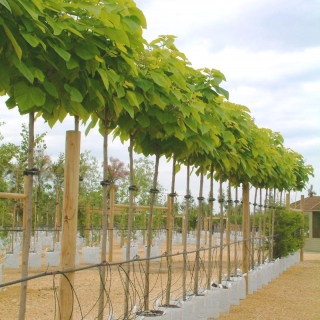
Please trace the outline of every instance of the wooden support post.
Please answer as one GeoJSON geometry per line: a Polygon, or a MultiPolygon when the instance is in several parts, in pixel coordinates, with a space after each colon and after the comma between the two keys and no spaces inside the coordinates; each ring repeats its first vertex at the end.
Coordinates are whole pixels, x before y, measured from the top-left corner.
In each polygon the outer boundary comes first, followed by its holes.
{"type": "Polygon", "coordinates": [[[114,225],[114,208],[115,190],[114,185],[110,185],[110,208],[109,212],[110,216],[109,227],[109,262],[112,262],[113,260],[113,245],[114,229],[113,231],[114,225]]]}
{"type": "Polygon", "coordinates": [[[170,195],[167,195],[167,206],[168,208],[166,222],[167,235],[166,240],[166,250],[167,254],[170,253],[171,247],[170,243],[171,241],[171,206],[171,200],[170,195]]]}
{"type": "MultiPolygon", "coordinates": [[[[242,259],[242,272],[248,274],[249,268],[249,260],[250,254],[249,256],[250,228],[250,221],[249,200],[249,184],[247,183],[243,185],[243,238],[242,259]]],[[[246,281],[246,292],[248,295],[248,277],[249,276],[245,277],[246,281]]]]}
{"type": "Polygon", "coordinates": [[[85,231],[86,237],[86,246],[89,246],[90,234],[90,207],[88,203],[86,206],[86,233],[85,231]]]}
{"type": "MultiPolygon", "coordinates": [[[[61,270],[69,270],[75,267],[76,247],[77,226],[78,214],[79,173],[80,153],[80,139],[81,133],[78,131],[66,131],[66,138],[65,166],[64,175],[64,185],[63,208],[63,215],[60,266],[61,270]]],[[[73,307],[74,295],[72,287],[74,282],[74,271],[60,276],[59,295],[59,306],[57,314],[57,319],[62,320],[73,319],[73,307]]]]}
{"type": "Polygon", "coordinates": [[[204,244],[207,245],[208,229],[208,213],[209,212],[205,211],[204,224],[204,229],[205,235],[204,244]]]}
{"type": "Polygon", "coordinates": [[[288,192],[286,195],[286,209],[290,209],[290,195],[288,192]]]}
{"type": "MultiPolygon", "coordinates": [[[[302,215],[303,223],[303,228],[301,230],[302,236],[304,236],[304,195],[301,195],[301,205],[300,207],[302,215]]],[[[300,261],[302,262],[304,259],[304,249],[303,244],[300,248],[300,261]]]]}

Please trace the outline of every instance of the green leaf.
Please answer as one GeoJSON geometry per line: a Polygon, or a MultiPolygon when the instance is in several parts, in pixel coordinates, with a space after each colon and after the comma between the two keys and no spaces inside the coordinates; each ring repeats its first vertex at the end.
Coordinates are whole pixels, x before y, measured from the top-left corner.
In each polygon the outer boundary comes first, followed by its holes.
{"type": "Polygon", "coordinates": [[[146,92],[147,91],[151,88],[153,87],[153,83],[149,81],[141,79],[142,78],[136,78],[135,80],[135,84],[146,92]]]}
{"type": "Polygon", "coordinates": [[[16,40],[11,32],[6,25],[3,25],[4,30],[12,44],[17,55],[19,59],[20,61],[22,56],[22,51],[16,40]]]}
{"type": "Polygon", "coordinates": [[[184,121],[189,128],[193,131],[197,133],[198,126],[198,122],[196,121],[191,117],[185,117],[184,121]]]}
{"type": "Polygon", "coordinates": [[[70,60],[71,56],[71,54],[70,54],[65,50],[54,44],[50,42],[49,43],[49,44],[60,57],[66,61],[66,62],[70,60]]]}
{"type": "Polygon", "coordinates": [[[137,121],[142,128],[146,128],[150,126],[150,121],[149,117],[145,116],[147,115],[139,114],[137,117],[137,121]]]}
{"type": "Polygon", "coordinates": [[[34,77],[35,78],[36,78],[41,82],[45,81],[44,80],[44,75],[42,71],[40,69],[32,67],[31,69],[30,67],[30,70],[32,73],[34,77]]]}
{"type": "Polygon", "coordinates": [[[132,119],[133,117],[134,119],[134,109],[126,100],[122,99],[120,101],[123,108],[128,112],[132,119]]]}
{"type": "Polygon", "coordinates": [[[108,90],[109,88],[109,84],[108,75],[104,69],[98,68],[97,70],[100,75],[101,78],[103,82],[105,89],[108,90]]]}
{"type": "Polygon", "coordinates": [[[222,132],[223,138],[223,140],[225,143],[230,141],[231,145],[234,145],[236,140],[233,134],[229,131],[224,131],[222,132]]]}
{"type": "Polygon", "coordinates": [[[139,104],[137,99],[135,95],[132,91],[127,91],[126,93],[126,97],[131,106],[135,106],[139,108],[139,104]]]}
{"type": "Polygon", "coordinates": [[[16,101],[19,106],[19,109],[24,113],[28,112],[28,110],[29,110],[35,106],[43,106],[45,102],[46,98],[46,94],[39,88],[31,86],[29,86],[24,82],[18,82],[14,87],[14,96],[16,101]]]}
{"type": "Polygon", "coordinates": [[[99,55],[99,51],[97,49],[95,45],[91,44],[81,44],[77,46],[75,50],[76,50],[76,54],[81,58],[85,60],[89,60],[94,58],[97,55],[99,55]]]}
{"type": "Polygon", "coordinates": [[[33,73],[31,71],[21,60],[18,60],[14,55],[13,57],[13,63],[20,72],[28,79],[30,83],[33,83],[34,79],[33,73]]]}
{"type": "Polygon", "coordinates": [[[105,29],[105,33],[110,39],[111,40],[115,41],[125,45],[130,46],[130,42],[126,33],[124,30],[108,28],[109,29],[105,29]]]}
{"type": "Polygon", "coordinates": [[[12,13],[11,8],[6,0],[0,0],[0,4],[1,4],[5,7],[12,13]]]}
{"type": "Polygon", "coordinates": [[[120,54],[123,59],[127,62],[136,76],[138,76],[138,71],[136,66],[135,61],[129,58],[123,53],[121,51],[121,54],[120,54]]]}
{"type": "Polygon", "coordinates": [[[20,31],[20,33],[23,37],[32,47],[36,47],[39,43],[39,41],[33,36],[27,32],[23,31],[20,31]]]}
{"type": "Polygon", "coordinates": [[[124,23],[128,26],[132,34],[138,29],[140,28],[140,23],[139,19],[133,16],[127,16],[123,18],[122,21],[124,23]]]}
{"type": "Polygon", "coordinates": [[[28,1],[19,1],[21,5],[22,5],[32,18],[34,20],[38,20],[38,16],[40,12],[36,12],[37,10],[33,5],[33,4],[28,1]]]}
{"type": "Polygon", "coordinates": [[[81,93],[74,87],[69,86],[68,84],[64,84],[64,87],[66,91],[70,94],[70,97],[71,101],[77,102],[81,102],[83,101],[83,97],[81,93]]]}
{"type": "Polygon", "coordinates": [[[79,66],[79,64],[74,58],[70,58],[69,62],[68,60],[66,64],[66,65],[69,70],[70,68],[70,70],[75,68],[79,66]]]}
{"type": "Polygon", "coordinates": [[[46,80],[43,83],[44,87],[48,93],[52,96],[56,98],[58,98],[58,92],[54,84],[46,80]]]}
{"type": "Polygon", "coordinates": [[[166,88],[170,86],[171,82],[169,78],[165,76],[165,75],[158,72],[152,71],[149,72],[151,77],[155,83],[162,87],[166,87],[166,88]]]}

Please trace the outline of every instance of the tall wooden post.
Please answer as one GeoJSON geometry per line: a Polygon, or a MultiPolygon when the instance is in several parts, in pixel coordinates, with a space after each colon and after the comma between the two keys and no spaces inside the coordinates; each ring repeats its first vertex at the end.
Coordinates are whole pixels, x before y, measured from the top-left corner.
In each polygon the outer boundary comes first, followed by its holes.
{"type": "MultiPolygon", "coordinates": [[[[249,185],[250,184],[247,183],[243,184],[243,238],[242,259],[242,272],[248,274],[249,268],[249,260],[250,254],[249,256],[250,228],[250,222],[249,201],[249,185]]],[[[248,275],[246,278],[246,292],[248,295],[248,275]]]]}
{"type": "Polygon", "coordinates": [[[225,199],[223,198],[222,183],[222,174],[220,171],[219,184],[219,195],[220,215],[220,224],[219,222],[220,230],[220,238],[219,257],[219,263],[218,278],[218,282],[221,283],[222,281],[222,277],[223,257],[223,248],[224,242],[223,238],[224,232],[224,217],[223,206],[225,199]]]}
{"type": "Polygon", "coordinates": [[[115,192],[114,185],[110,185],[110,209],[109,214],[110,212],[109,231],[109,262],[112,262],[113,260],[113,245],[114,229],[113,231],[114,225],[114,204],[115,192]]]}
{"type": "MultiPolygon", "coordinates": [[[[32,227],[32,197],[33,179],[33,175],[31,172],[34,165],[34,114],[32,111],[29,115],[29,132],[28,155],[28,170],[26,170],[30,172],[25,172],[27,176],[24,181],[25,183],[25,192],[26,198],[24,204],[24,219],[23,224],[24,228],[23,233],[23,243],[21,261],[22,261],[21,272],[21,278],[28,276],[29,254],[31,237],[32,227]]],[[[19,320],[24,320],[26,311],[27,289],[27,281],[23,281],[25,282],[21,282],[19,315],[19,320]]]]}
{"type": "MultiPolygon", "coordinates": [[[[304,235],[304,195],[301,195],[301,204],[300,209],[301,207],[301,212],[303,220],[303,228],[301,230],[302,235],[304,235]]],[[[303,244],[300,248],[300,261],[303,261],[304,259],[304,251],[303,244]]]]}
{"type": "MultiPolygon", "coordinates": [[[[66,131],[66,138],[65,166],[64,175],[63,211],[62,230],[60,266],[61,270],[69,270],[75,267],[76,247],[77,226],[78,214],[79,173],[80,155],[80,139],[81,133],[78,131],[66,131]]],[[[74,300],[72,288],[74,281],[74,271],[60,276],[59,297],[59,309],[57,313],[57,319],[62,320],[73,319],[73,300],[74,300]]]]}
{"type": "Polygon", "coordinates": [[[90,234],[90,206],[88,203],[86,206],[86,233],[85,231],[86,239],[86,246],[89,246],[90,234]]]}
{"type": "Polygon", "coordinates": [[[290,209],[290,195],[288,192],[286,195],[286,209],[290,209]]]}

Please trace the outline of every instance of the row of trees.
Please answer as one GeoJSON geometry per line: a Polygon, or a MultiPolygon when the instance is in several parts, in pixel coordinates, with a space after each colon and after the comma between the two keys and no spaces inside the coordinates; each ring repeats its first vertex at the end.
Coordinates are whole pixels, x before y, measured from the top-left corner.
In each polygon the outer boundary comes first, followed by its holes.
{"type": "MultiPolygon", "coordinates": [[[[52,126],[69,114],[75,117],[75,130],[79,130],[79,119],[88,124],[87,131],[98,125],[104,141],[103,199],[107,199],[110,182],[108,175],[108,136],[111,131],[123,141],[129,140],[130,171],[127,257],[129,261],[133,216],[133,205],[137,182],[133,166],[133,150],[146,156],[155,155],[154,176],[151,191],[148,227],[147,256],[151,255],[153,207],[157,191],[159,157],[164,156],[173,160],[173,168],[171,190],[171,207],[173,207],[175,191],[175,174],[181,165],[186,165],[189,174],[192,165],[200,176],[198,223],[199,229],[202,212],[204,175],[220,180],[220,185],[227,180],[236,187],[241,184],[247,189],[249,183],[258,188],[276,188],[280,190],[302,190],[313,168],[305,164],[302,155],[285,148],[282,136],[268,129],[258,128],[253,121],[248,108],[226,101],[228,94],[219,84],[226,79],[220,71],[206,68],[195,70],[184,54],[178,50],[174,43],[174,36],[161,36],[148,44],[143,38],[141,29],[146,27],[145,17],[132,0],[106,1],[0,0],[0,70],[0,94],[9,96],[6,104],[8,108],[18,107],[21,114],[30,114],[28,154],[28,169],[34,168],[33,154],[34,140],[33,128],[35,111],[52,126]]],[[[26,275],[32,208],[32,202],[28,200],[22,277],[26,275]]],[[[107,201],[103,201],[102,223],[104,245],[107,237],[107,201]]],[[[186,217],[188,213],[190,195],[188,174],[186,178],[186,217]]],[[[145,309],[148,310],[148,280],[146,279],[145,309]]],[[[103,297],[100,301],[99,319],[103,318],[103,297]]],[[[20,319],[23,318],[25,302],[21,301],[20,319]]],[[[30,175],[28,186],[31,193],[33,180],[30,175]]],[[[105,260],[105,249],[103,245],[101,259],[105,260]]],[[[130,268],[127,264],[128,282],[129,286],[130,268]]],[[[148,278],[149,265],[147,261],[146,272],[148,278]]],[[[21,290],[26,293],[26,283],[21,290]]],[[[169,301],[170,281],[167,292],[169,301]]],[[[125,304],[130,299],[126,295],[125,304]]],[[[125,316],[128,311],[125,305],[125,316]]],[[[103,283],[101,290],[103,296],[103,283]]]]}

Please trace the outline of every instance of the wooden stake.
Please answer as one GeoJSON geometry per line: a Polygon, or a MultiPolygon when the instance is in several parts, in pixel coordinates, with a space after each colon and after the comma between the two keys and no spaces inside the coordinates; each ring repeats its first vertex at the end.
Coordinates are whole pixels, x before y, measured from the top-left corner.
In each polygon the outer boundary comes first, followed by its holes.
{"type": "MultiPolygon", "coordinates": [[[[80,139],[81,133],[78,131],[66,131],[66,138],[65,166],[64,175],[64,184],[63,207],[63,216],[60,265],[60,270],[69,270],[75,267],[76,247],[77,226],[78,214],[79,173],[80,155],[80,139]]],[[[57,319],[62,320],[73,319],[73,303],[74,297],[73,295],[74,271],[60,276],[59,297],[59,308],[57,314],[57,319]]]]}
{"type": "Polygon", "coordinates": [[[110,188],[110,208],[109,215],[110,213],[109,230],[109,262],[112,262],[113,260],[113,245],[114,229],[113,231],[114,225],[114,208],[115,190],[114,185],[111,185],[110,188]]]}
{"type": "MultiPolygon", "coordinates": [[[[243,184],[243,239],[242,258],[243,256],[242,265],[242,273],[247,273],[248,275],[249,269],[249,256],[250,258],[249,251],[250,225],[250,221],[249,200],[249,184],[247,184],[249,183],[243,184]]],[[[248,295],[248,277],[249,276],[245,277],[246,281],[246,292],[248,295]]]]}
{"type": "MultiPolygon", "coordinates": [[[[25,203],[25,212],[24,216],[25,220],[22,224],[26,227],[23,231],[23,242],[22,255],[21,278],[27,277],[28,275],[29,254],[31,237],[32,227],[32,195],[33,179],[33,175],[29,174],[25,180],[25,186],[28,186],[25,190],[25,194],[26,198],[25,203]]],[[[28,167],[29,169],[33,168],[34,164],[34,114],[32,111],[29,115],[29,132],[28,155],[28,167]]],[[[19,320],[24,320],[26,311],[27,289],[27,281],[21,282],[20,299],[19,320]]]]}
{"type": "MultiPolygon", "coordinates": [[[[303,223],[303,229],[302,227],[301,231],[304,235],[304,195],[301,195],[301,205],[300,207],[302,215],[303,223]]],[[[304,259],[304,248],[302,245],[300,248],[300,261],[302,262],[304,259]]]]}

